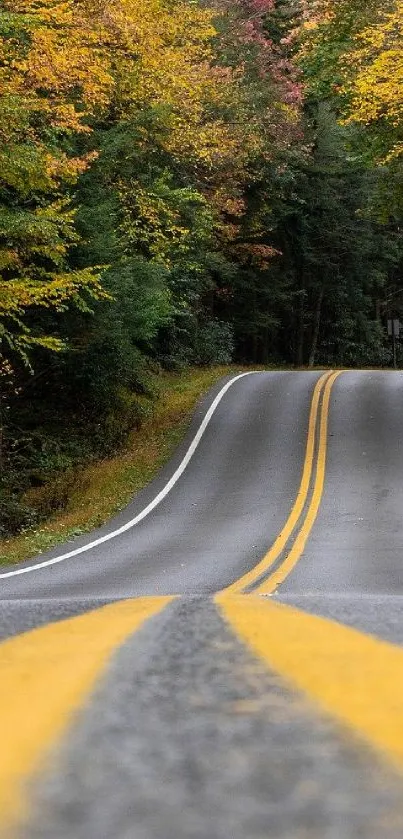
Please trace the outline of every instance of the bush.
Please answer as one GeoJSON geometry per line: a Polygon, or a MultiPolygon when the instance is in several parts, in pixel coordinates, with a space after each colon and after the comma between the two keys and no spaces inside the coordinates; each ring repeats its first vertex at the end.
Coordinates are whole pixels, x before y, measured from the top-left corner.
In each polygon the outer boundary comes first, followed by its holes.
{"type": "Polygon", "coordinates": [[[97,455],[109,455],[113,453],[124,445],[130,432],[141,427],[145,419],[152,413],[153,407],[150,395],[141,395],[130,391],[124,387],[115,391],[113,402],[109,410],[93,428],[92,441],[97,455]]]}
{"type": "Polygon", "coordinates": [[[232,326],[228,323],[215,320],[209,320],[200,327],[196,337],[194,355],[194,363],[201,365],[221,364],[224,365],[231,363],[234,351],[234,335],[232,326]]]}
{"type": "Polygon", "coordinates": [[[8,496],[4,494],[0,499],[0,537],[6,537],[12,535],[16,535],[24,530],[34,526],[38,521],[37,511],[27,504],[17,498],[8,496]]]}
{"type": "Polygon", "coordinates": [[[23,500],[27,510],[30,510],[35,522],[39,522],[51,516],[54,512],[62,510],[66,508],[73,493],[79,488],[84,489],[83,474],[80,469],[75,469],[71,468],[60,474],[40,487],[34,487],[30,489],[24,494],[23,500]]]}

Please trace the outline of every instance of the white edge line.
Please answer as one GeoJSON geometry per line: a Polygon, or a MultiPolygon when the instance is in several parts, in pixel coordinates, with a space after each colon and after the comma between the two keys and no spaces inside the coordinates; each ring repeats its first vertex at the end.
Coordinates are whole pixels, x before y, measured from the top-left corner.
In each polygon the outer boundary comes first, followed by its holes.
{"type": "Polygon", "coordinates": [[[47,567],[51,566],[90,550],[118,536],[134,527],[153,511],[168,494],[186,469],[209,423],[219,404],[231,386],[245,376],[254,375],[259,371],[248,371],[235,377],[224,386],[215,398],[204,418],[183,459],[175,472],[165,486],[149,504],[136,516],[131,520],[117,529],[87,544],[54,558],[26,567],[0,574],[0,579],[5,579],[35,571],[47,567]]]}

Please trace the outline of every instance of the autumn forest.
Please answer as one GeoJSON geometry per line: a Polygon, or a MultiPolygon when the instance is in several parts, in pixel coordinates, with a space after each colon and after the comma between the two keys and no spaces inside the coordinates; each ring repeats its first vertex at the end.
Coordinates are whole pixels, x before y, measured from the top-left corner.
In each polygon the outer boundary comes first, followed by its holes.
{"type": "MultiPolygon", "coordinates": [[[[142,418],[142,396],[151,394],[159,373],[211,365],[392,366],[393,356],[386,320],[403,316],[402,166],[403,144],[403,0],[81,0],[0,0],[0,382],[1,426],[0,534],[15,534],[35,523],[35,514],[23,495],[42,475],[112,453],[142,418]]],[[[398,345],[395,362],[403,363],[398,345]]]]}

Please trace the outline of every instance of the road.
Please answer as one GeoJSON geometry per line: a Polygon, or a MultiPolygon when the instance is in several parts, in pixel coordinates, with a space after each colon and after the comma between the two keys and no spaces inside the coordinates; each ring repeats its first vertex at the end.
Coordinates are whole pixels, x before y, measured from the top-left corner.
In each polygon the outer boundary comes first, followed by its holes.
{"type": "Polygon", "coordinates": [[[183,444],[154,481],[121,514],[100,530],[19,566],[0,569],[0,743],[0,835],[36,839],[304,839],[396,838],[403,836],[403,488],[403,373],[377,371],[253,373],[222,381],[200,403],[183,444]]]}

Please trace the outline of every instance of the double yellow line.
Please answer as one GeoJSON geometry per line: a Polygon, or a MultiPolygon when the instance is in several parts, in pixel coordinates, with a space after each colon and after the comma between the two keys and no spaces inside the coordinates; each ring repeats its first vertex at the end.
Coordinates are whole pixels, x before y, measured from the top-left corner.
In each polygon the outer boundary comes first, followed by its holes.
{"type": "Polygon", "coordinates": [[[254,593],[269,594],[275,591],[293,569],[301,556],[317,516],[323,492],[326,464],[329,406],[332,388],[341,371],[335,372],[329,371],[320,378],[315,387],[311,403],[305,459],[301,481],[297,497],[286,523],[272,546],[258,565],[224,590],[221,594],[233,594],[240,593],[253,586],[254,593]],[[280,558],[285,551],[284,558],[272,573],[268,573],[280,558]],[[287,546],[294,534],[294,541],[287,552],[287,546]],[[312,489],[312,494],[308,505],[308,498],[312,489]],[[263,581],[259,582],[263,576],[263,581]]]}

